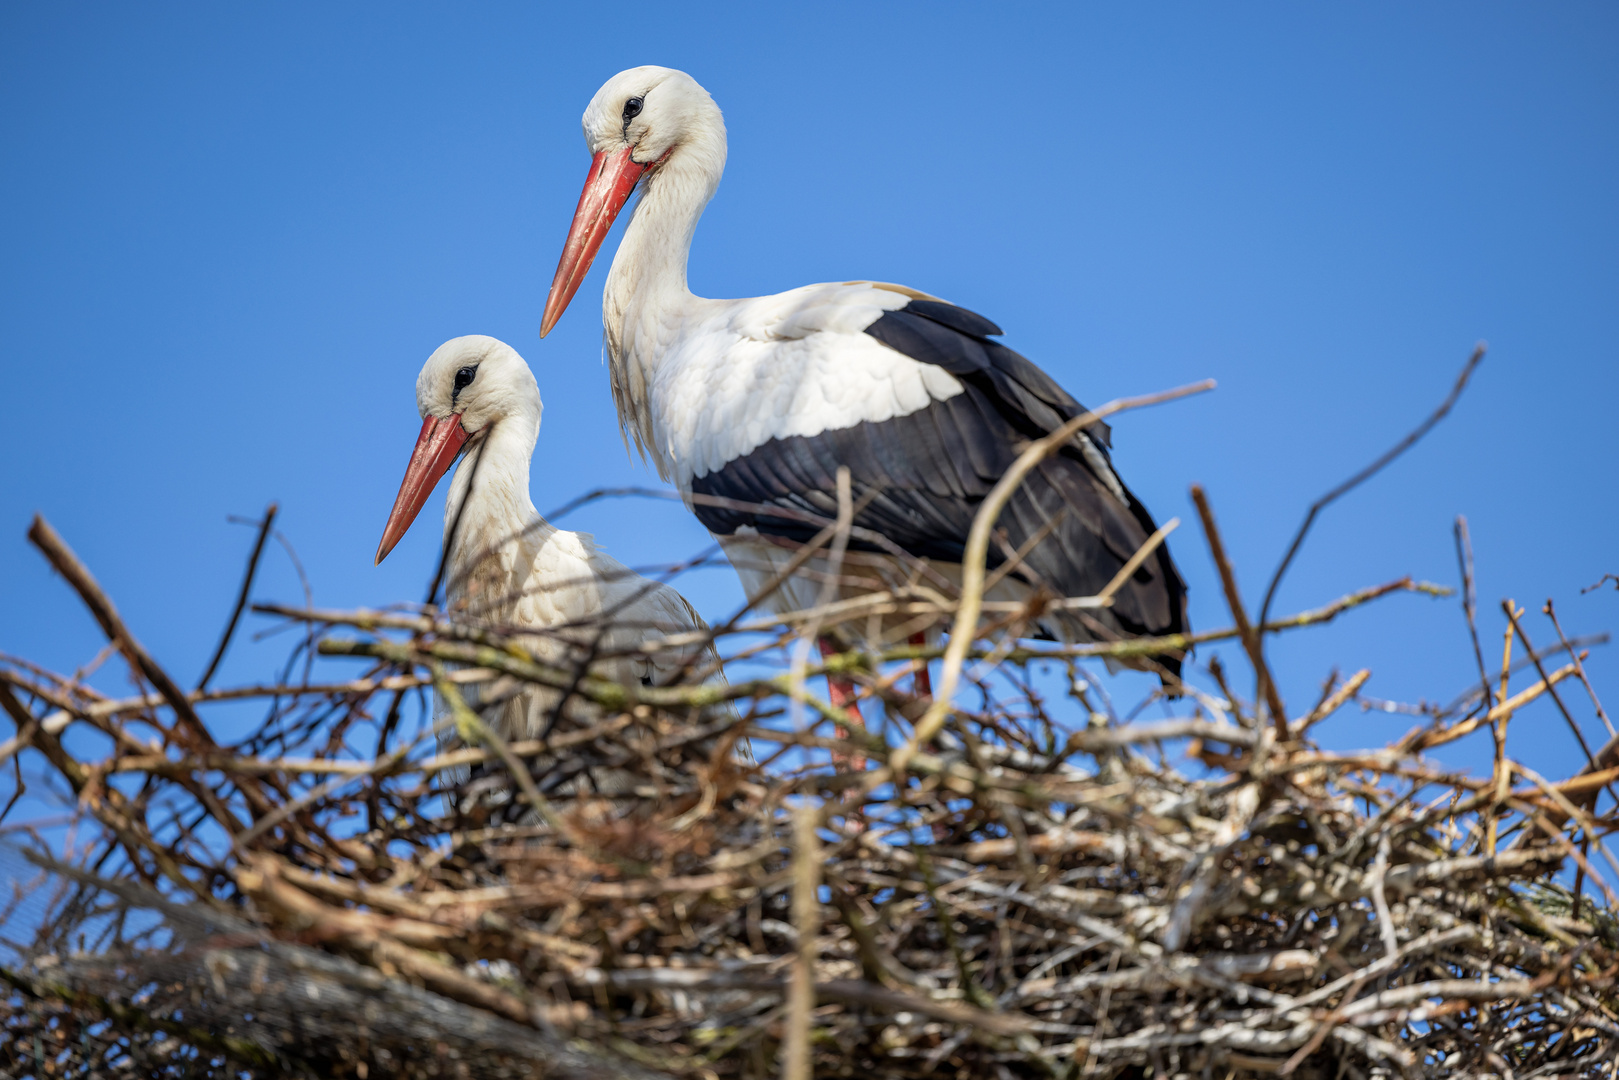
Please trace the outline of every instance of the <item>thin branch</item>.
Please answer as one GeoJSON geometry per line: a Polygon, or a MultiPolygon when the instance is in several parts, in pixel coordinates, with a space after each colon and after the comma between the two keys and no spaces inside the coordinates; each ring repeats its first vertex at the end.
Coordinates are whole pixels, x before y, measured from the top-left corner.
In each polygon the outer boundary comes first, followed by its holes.
{"type": "Polygon", "coordinates": [[[1373,476],[1411,447],[1448,414],[1466,387],[1475,369],[1485,356],[1486,346],[1481,342],[1475,348],[1448,396],[1427,419],[1392,448],[1369,465],[1315,501],[1311,506],[1292,540],[1265,593],[1258,620],[1262,626],[1266,622],[1277,589],[1320,511],[1373,476]]]}
{"type": "Polygon", "coordinates": [[[263,550],[272,528],[278,509],[276,502],[270,502],[259,526],[259,530],[251,552],[237,598],[218,645],[196,687],[198,691],[204,690],[216,671],[228,648],[241,615],[247,602],[263,550]]]}

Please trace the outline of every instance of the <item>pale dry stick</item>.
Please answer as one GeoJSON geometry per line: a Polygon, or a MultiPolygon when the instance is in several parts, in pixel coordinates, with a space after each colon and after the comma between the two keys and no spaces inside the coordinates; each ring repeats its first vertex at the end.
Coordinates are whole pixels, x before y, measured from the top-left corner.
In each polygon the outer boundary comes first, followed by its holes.
{"type": "Polygon", "coordinates": [[[1097,593],[1094,599],[1094,606],[1109,606],[1113,596],[1135,572],[1147,558],[1151,556],[1170,534],[1181,524],[1180,518],[1172,518],[1154,532],[1121,567],[1101,592],[1097,593]]]}
{"type": "MultiPolygon", "coordinates": [[[[360,609],[348,612],[293,608],[272,604],[257,604],[251,610],[301,620],[353,626],[362,629],[392,628],[435,633],[447,639],[469,641],[508,651],[518,646],[500,633],[439,621],[424,615],[404,615],[360,609]]],[[[1241,632],[1234,627],[1197,633],[1050,648],[1017,647],[1006,656],[1013,663],[1070,658],[1123,658],[1184,650],[1199,644],[1239,638],[1241,632]]],[[[1355,591],[1318,608],[1308,610],[1265,624],[1267,634],[1332,622],[1340,614],[1397,591],[1414,592],[1441,597],[1453,594],[1451,589],[1408,577],[1355,591]]],[[[941,597],[909,606],[895,605],[890,593],[880,592],[845,599],[828,606],[826,617],[849,618],[873,608],[881,614],[914,614],[960,610],[956,604],[941,597]]],[[[644,640],[636,651],[658,652],[708,639],[705,632],[684,632],[644,640]]],[[[737,633],[763,632],[802,621],[803,612],[791,612],[738,624],[733,630],[737,633]]],[[[905,645],[883,652],[879,661],[934,659],[946,652],[943,648],[905,645]]],[[[1026,606],[1019,602],[985,602],[980,607],[985,611],[1017,611],[1026,606]]],[[[1575,645],[1605,642],[1604,638],[1578,639],[1575,645]]],[[[988,654],[989,650],[971,650],[968,655],[977,659],[988,654]]],[[[810,678],[825,672],[812,669],[806,674],[810,678]]],[[[916,589],[918,595],[927,595],[927,589],[916,589]]]]}
{"type": "Polygon", "coordinates": [[[1068,507],[1063,507],[1032,534],[994,571],[987,576],[984,586],[984,593],[988,593],[1007,576],[1021,567],[1029,554],[1059,526],[1068,512],[1068,507]]]}
{"type": "Polygon", "coordinates": [[[2,765],[14,755],[27,748],[32,742],[43,722],[30,714],[28,721],[18,726],[17,734],[7,740],[4,744],[0,744],[0,765],[2,765]]]}
{"type": "MultiPolygon", "coordinates": [[[[1554,687],[1548,686],[1548,693],[1570,728],[1586,757],[1589,771],[1595,772],[1598,767],[1596,759],[1581,730],[1554,687]]],[[[1547,676],[1541,661],[1520,622],[1521,611],[1515,612],[1510,603],[1503,603],[1503,609],[1507,616],[1510,624],[1532,660],[1534,666],[1544,682],[1547,676]]]]}
{"type": "MultiPolygon", "coordinates": [[[[1561,830],[1560,826],[1550,822],[1537,805],[1510,798],[1505,804],[1523,815],[1526,820],[1550,839],[1575,863],[1580,874],[1591,879],[1601,888],[1610,907],[1619,906],[1619,895],[1615,894],[1602,876],[1597,874],[1589,861],[1585,848],[1589,844],[1590,833],[1580,845],[1574,844],[1561,830]]],[[[1610,866],[1616,866],[1615,861],[1604,845],[1601,849],[1610,866]]],[[[1566,944],[1572,943],[1559,937],[1566,944]]]]}
{"type": "Polygon", "coordinates": [[[1379,923],[1380,933],[1386,957],[1392,960],[1399,953],[1399,946],[1391,911],[1386,897],[1385,884],[1389,864],[1390,844],[1386,831],[1380,838],[1374,862],[1369,889],[1379,923]]]}
{"type": "MultiPolygon", "coordinates": [[[[1487,853],[1492,856],[1496,853],[1498,830],[1498,805],[1508,797],[1510,785],[1510,771],[1506,758],[1506,734],[1513,711],[1503,711],[1491,728],[1494,745],[1493,785],[1495,794],[1491,807],[1487,810],[1485,843],[1487,853]]],[[[1513,628],[1509,622],[1504,639],[1499,702],[1504,705],[1507,701],[1513,636],[1513,628]]],[[[1509,615],[1517,608],[1512,600],[1508,599],[1502,602],[1509,615]]]]}
{"type": "Polygon", "coordinates": [[[821,814],[807,807],[796,807],[793,812],[794,856],[792,866],[792,913],[797,939],[797,955],[789,984],[786,1032],[782,1050],[783,1080],[812,1080],[810,1033],[811,1014],[815,1003],[815,966],[820,928],[819,892],[821,873],[820,843],[817,831],[821,814]]]}
{"type": "Polygon", "coordinates": [[[1482,725],[1492,725],[1502,718],[1522,708],[1545,692],[1548,687],[1576,674],[1575,664],[1571,663],[1551,673],[1550,678],[1539,682],[1514,695],[1503,704],[1496,705],[1487,713],[1464,720],[1443,729],[1415,729],[1394,748],[1399,752],[1416,753],[1449,743],[1470,734],[1482,725]]]}
{"type": "Polygon", "coordinates": [[[1300,737],[1312,726],[1325,720],[1355,696],[1372,675],[1369,669],[1361,669],[1331,693],[1308,714],[1298,722],[1300,737]]]}
{"type": "MultiPolygon", "coordinates": [[[[1581,680],[1591,700],[1596,713],[1606,728],[1611,739],[1619,739],[1619,733],[1609,718],[1584,671],[1583,664],[1576,659],[1576,666],[1581,680]]],[[[1552,622],[1564,650],[1573,655],[1574,650],[1562,629],[1556,615],[1552,600],[1548,598],[1542,610],[1552,622]]]]}
{"type": "MultiPolygon", "coordinates": [[[[1551,784],[1533,770],[1520,764],[1514,764],[1514,770],[1534,784],[1557,805],[1562,814],[1573,820],[1597,845],[1605,860],[1619,875],[1619,863],[1610,852],[1602,835],[1602,831],[1587,811],[1575,805],[1559,787],[1551,784]]],[[[1609,905],[1619,906],[1619,900],[1609,894],[1609,905]]]]}
{"type": "Polygon", "coordinates": [[[894,773],[902,772],[910,758],[942,728],[957,689],[964,660],[973,641],[981,607],[990,532],[1004,507],[1026,476],[1044,459],[1070,441],[1081,429],[1102,418],[1124,410],[1161,403],[1214,389],[1214,380],[1206,381],[1152,395],[1115,401],[1070,420],[1055,431],[1030,444],[996,484],[975,514],[962,559],[961,605],[956,614],[941,668],[941,678],[933,702],[916,726],[910,739],[891,755],[889,767],[894,773]]]}
{"type": "Polygon", "coordinates": [[[1237,626],[1242,643],[1255,670],[1258,685],[1255,697],[1264,700],[1270,711],[1278,740],[1285,741],[1288,737],[1287,713],[1264,658],[1262,632],[1250,624],[1237,587],[1234,571],[1228,559],[1205,492],[1200,485],[1192,485],[1191,495],[1200,517],[1211,553],[1218,570],[1227,602],[1237,626]]]}
{"type": "MultiPolygon", "coordinates": [[[[1309,1040],[1284,1062],[1277,1074],[1281,1076],[1289,1076],[1324,1043],[1327,1037],[1332,1034],[1342,1017],[1342,1005],[1325,1017],[1309,1040]]],[[[1354,981],[1344,995],[1344,1003],[1352,1001],[1364,986],[1369,977],[1362,972],[1354,981]]],[[[1393,955],[1384,957],[1392,962],[1393,955]]]]}

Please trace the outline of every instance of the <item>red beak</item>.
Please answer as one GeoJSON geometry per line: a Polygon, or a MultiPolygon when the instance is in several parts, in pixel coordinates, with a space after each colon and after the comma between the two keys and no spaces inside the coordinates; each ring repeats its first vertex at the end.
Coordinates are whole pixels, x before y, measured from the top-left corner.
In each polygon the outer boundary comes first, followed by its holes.
{"type": "Polygon", "coordinates": [[[542,338],[547,335],[567,307],[588,271],[604,239],[647,167],[632,160],[633,146],[611,153],[603,151],[594,155],[588,179],[582,192],[545,306],[540,332],[542,338]]]}
{"type": "Polygon", "coordinates": [[[375,559],[376,565],[380,563],[404,535],[427,500],[439,480],[454,462],[468,435],[461,425],[459,414],[453,414],[443,418],[430,416],[424,420],[405,475],[386,525],[375,559]]]}

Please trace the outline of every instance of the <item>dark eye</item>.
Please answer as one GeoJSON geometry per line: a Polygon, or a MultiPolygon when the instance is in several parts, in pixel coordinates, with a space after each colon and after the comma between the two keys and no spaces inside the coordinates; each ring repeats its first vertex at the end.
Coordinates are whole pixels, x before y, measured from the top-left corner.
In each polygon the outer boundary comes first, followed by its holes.
{"type": "Polygon", "coordinates": [[[640,114],[644,105],[644,99],[641,97],[632,97],[625,104],[623,110],[623,119],[627,122],[640,114]]]}
{"type": "Polygon", "coordinates": [[[474,380],[478,365],[469,365],[458,370],[455,377],[452,397],[458,394],[474,380]]]}

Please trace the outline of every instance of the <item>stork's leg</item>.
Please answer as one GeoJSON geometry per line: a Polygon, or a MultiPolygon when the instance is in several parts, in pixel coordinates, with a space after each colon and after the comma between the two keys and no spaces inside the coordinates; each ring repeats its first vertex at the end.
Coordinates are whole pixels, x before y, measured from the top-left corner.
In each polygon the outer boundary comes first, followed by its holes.
{"type": "MultiPolygon", "coordinates": [[[[858,710],[857,694],[854,682],[847,677],[828,674],[829,699],[832,705],[847,712],[864,729],[863,721],[858,710]]],[[[862,755],[849,757],[839,753],[833,753],[833,765],[841,771],[846,768],[863,769],[866,761],[862,755]]],[[[825,637],[819,637],[818,644],[822,658],[835,655],[841,651],[834,642],[825,637]]],[[[841,739],[847,738],[850,732],[843,725],[835,725],[836,736],[841,739]]]]}
{"type": "MultiPolygon", "coordinates": [[[[919,698],[931,698],[932,694],[930,671],[924,659],[913,677],[913,693],[919,698]]],[[[922,647],[926,645],[926,633],[919,632],[909,636],[909,643],[914,646],[922,647]]]]}

